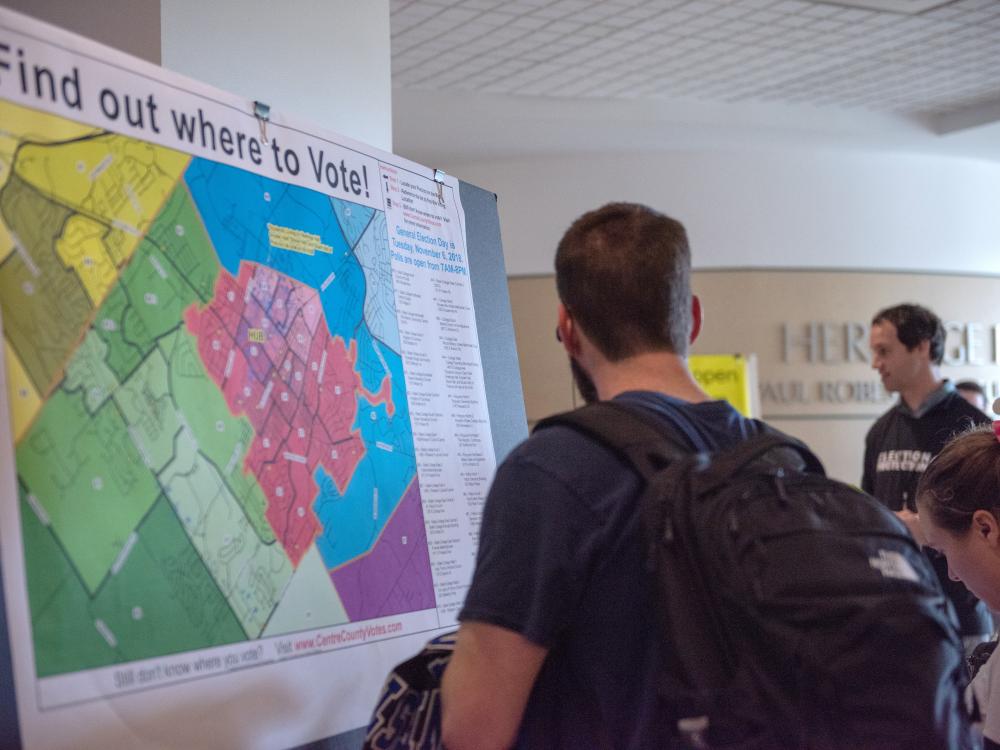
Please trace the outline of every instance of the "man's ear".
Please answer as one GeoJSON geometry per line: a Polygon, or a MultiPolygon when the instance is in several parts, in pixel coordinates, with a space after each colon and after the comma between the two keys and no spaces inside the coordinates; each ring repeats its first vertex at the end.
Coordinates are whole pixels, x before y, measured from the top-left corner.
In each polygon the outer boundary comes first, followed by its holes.
{"type": "Polygon", "coordinates": [[[981,538],[994,547],[1000,547],[1000,523],[990,510],[980,509],[974,512],[972,519],[972,533],[981,538]]]}
{"type": "Polygon", "coordinates": [[[689,344],[690,342],[692,345],[700,333],[702,327],[703,317],[703,313],[700,298],[696,295],[692,295],[692,324],[689,344]]]}
{"type": "Polygon", "coordinates": [[[564,305],[560,302],[558,306],[557,316],[557,337],[565,350],[569,356],[573,356],[578,353],[579,344],[573,319],[564,305]]]}
{"type": "Polygon", "coordinates": [[[929,339],[924,339],[917,344],[917,349],[921,355],[927,356],[928,359],[930,359],[930,347],[931,343],[929,339]]]}

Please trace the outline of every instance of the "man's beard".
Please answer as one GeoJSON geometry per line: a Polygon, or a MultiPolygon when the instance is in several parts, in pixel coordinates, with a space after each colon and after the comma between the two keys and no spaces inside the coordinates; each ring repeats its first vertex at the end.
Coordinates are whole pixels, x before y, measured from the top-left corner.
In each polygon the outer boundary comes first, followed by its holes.
{"type": "Polygon", "coordinates": [[[575,384],[585,403],[590,404],[598,401],[599,399],[596,387],[593,380],[589,375],[579,364],[575,358],[570,357],[571,370],[575,384]]]}

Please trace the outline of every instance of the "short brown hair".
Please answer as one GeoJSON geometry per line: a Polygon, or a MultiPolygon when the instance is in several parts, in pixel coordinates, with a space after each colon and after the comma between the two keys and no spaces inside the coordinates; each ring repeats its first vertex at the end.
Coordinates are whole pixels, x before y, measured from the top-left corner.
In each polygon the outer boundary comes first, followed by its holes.
{"type": "Polygon", "coordinates": [[[963,534],[970,528],[974,512],[981,509],[990,510],[1000,521],[1000,442],[990,425],[973,428],[953,438],[931,462],[919,481],[916,494],[917,501],[930,516],[935,525],[957,535],[963,534]]]}
{"type": "Polygon", "coordinates": [[[872,319],[873,325],[883,322],[891,322],[896,329],[898,339],[908,350],[912,350],[925,340],[929,342],[929,356],[932,363],[940,365],[943,359],[946,333],[941,320],[936,314],[927,308],[916,304],[899,304],[879,311],[872,319]]]}
{"type": "Polygon", "coordinates": [[[986,393],[982,385],[973,380],[963,380],[955,383],[954,386],[956,390],[973,392],[983,397],[984,401],[987,399],[986,393]]]}
{"type": "Polygon", "coordinates": [[[612,203],[580,216],[568,229],[558,245],[555,263],[557,288],[560,300],[603,354],[613,362],[647,351],[667,351],[686,355],[691,328],[690,252],[685,229],[679,222],[643,205],[627,203],[612,203]]]}

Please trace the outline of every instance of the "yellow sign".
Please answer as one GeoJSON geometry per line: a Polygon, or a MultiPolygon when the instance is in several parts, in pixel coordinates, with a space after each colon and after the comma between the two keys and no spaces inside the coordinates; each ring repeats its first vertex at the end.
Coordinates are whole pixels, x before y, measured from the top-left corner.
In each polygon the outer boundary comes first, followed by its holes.
{"type": "Polygon", "coordinates": [[[756,378],[754,357],[738,355],[691,355],[688,360],[690,368],[697,382],[708,394],[714,398],[728,401],[735,409],[745,416],[756,416],[755,412],[753,394],[756,378]]]}

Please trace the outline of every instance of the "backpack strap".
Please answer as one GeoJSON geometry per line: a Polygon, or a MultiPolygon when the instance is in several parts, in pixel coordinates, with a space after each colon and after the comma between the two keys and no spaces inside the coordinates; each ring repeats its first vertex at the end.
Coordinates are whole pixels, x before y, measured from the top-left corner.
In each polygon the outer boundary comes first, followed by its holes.
{"type": "MultiPolygon", "coordinates": [[[[594,439],[639,473],[645,485],[639,507],[643,567],[649,574],[641,584],[647,587],[662,634],[667,621],[667,612],[658,580],[657,547],[666,507],[655,499],[656,492],[649,492],[653,482],[662,481],[663,471],[668,466],[677,466],[696,455],[705,442],[689,423],[681,422],[683,415],[676,419],[659,418],[641,407],[610,401],[601,401],[543,419],[536,424],[533,432],[559,425],[566,426],[594,439]]],[[[658,691],[670,711],[680,717],[704,713],[701,695],[702,686],[689,678],[690,666],[667,646],[661,655],[662,666],[658,691]]],[[[714,665],[713,643],[704,632],[697,636],[699,642],[698,655],[705,654],[714,665]]],[[[689,601],[692,593],[685,591],[679,601],[689,601]]],[[[684,576],[685,586],[689,586],[695,578],[684,576]]],[[[676,416],[673,409],[668,416],[676,416]]]]}

